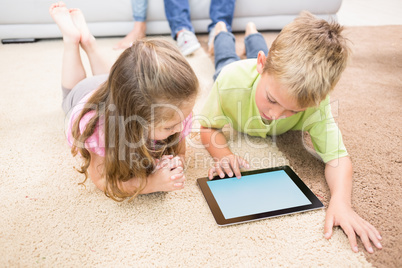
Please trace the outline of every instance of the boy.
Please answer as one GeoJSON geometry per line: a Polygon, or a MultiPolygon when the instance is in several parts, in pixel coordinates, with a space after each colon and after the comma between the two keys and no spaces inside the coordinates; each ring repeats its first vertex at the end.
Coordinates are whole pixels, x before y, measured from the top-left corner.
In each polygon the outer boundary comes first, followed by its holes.
{"type": "Polygon", "coordinates": [[[216,172],[221,178],[226,174],[240,178],[240,167],[248,167],[248,163],[240,157],[234,155],[228,147],[226,139],[220,130],[225,125],[229,123],[236,130],[254,136],[279,135],[290,130],[300,130],[309,132],[315,150],[326,164],[325,176],[331,192],[331,198],[326,215],[324,231],[326,240],[331,237],[333,226],[341,226],[348,237],[353,251],[358,252],[356,234],[359,235],[367,251],[373,253],[372,243],[381,250],[381,236],[375,228],[355,213],[351,206],[352,178],[352,166],[337,126],[332,117],[329,102],[329,93],[334,88],[346,66],[349,50],[345,38],[341,35],[342,27],[338,24],[318,19],[308,12],[304,12],[282,30],[273,43],[267,56],[268,50],[264,39],[252,22],[247,25],[245,41],[247,58],[258,58],[239,61],[236,54],[234,36],[227,31],[224,23],[218,23],[215,28],[215,60],[216,72],[214,76],[215,82],[201,115],[201,141],[215,161],[215,166],[208,171],[210,180],[216,172]]]}

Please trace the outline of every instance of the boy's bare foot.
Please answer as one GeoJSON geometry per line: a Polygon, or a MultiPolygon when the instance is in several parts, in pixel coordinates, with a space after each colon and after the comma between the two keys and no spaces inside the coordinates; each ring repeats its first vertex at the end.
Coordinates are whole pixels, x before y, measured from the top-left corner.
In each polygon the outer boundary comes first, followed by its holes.
{"type": "Polygon", "coordinates": [[[219,21],[215,26],[213,30],[211,30],[208,43],[208,51],[212,56],[214,53],[214,42],[215,38],[219,33],[223,31],[227,32],[227,28],[226,24],[222,21],[219,21]]]}
{"type": "Polygon", "coordinates": [[[215,25],[214,30],[215,28],[215,36],[219,34],[219,33],[223,31],[226,32],[227,32],[227,28],[226,24],[222,21],[220,21],[215,25]]]}
{"type": "Polygon", "coordinates": [[[119,42],[112,48],[115,49],[125,49],[131,46],[132,43],[137,40],[140,39],[144,38],[146,35],[146,22],[136,21],[134,24],[134,26],[133,30],[129,33],[119,42]]]}
{"type": "Polygon", "coordinates": [[[256,26],[253,22],[249,22],[248,24],[247,22],[245,33],[245,37],[246,37],[251,34],[258,33],[256,26]]]}
{"type": "Polygon", "coordinates": [[[79,31],[80,33],[80,39],[81,45],[84,50],[90,49],[95,43],[95,39],[93,35],[91,34],[87,24],[84,16],[81,10],[77,8],[73,8],[69,10],[70,14],[70,15],[75,26],[79,31]]]}
{"type": "MultiPolygon", "coordinates": [[[[258,33],[256,26],[254,23],[255,22],[248,22],[245,29],[245,37],[246,37],[252,34],[257,33],[258,33]]],[[[239,48],[239,55],[246,55],[246,50],[245,46],[242,46],[240,50],[239,48]]]]}
{"type": "Polygon", "coordinates": [[[66,7],[65,3],[61,1],[56,3],[55,3],[50,6],[49,11],[50,14],[53,19],[58,26],[63,36],[63,40],[64,42],[77,44],[80,42],[80,32],[75,26],[70,15],[69,11],[66,7]]]}

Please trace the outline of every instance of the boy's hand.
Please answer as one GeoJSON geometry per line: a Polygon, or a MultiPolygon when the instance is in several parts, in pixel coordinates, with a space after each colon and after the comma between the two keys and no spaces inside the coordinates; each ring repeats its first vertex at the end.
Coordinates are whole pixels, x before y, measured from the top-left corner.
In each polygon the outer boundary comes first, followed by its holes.
{"type": "Polygon", "coordinates": [[[214,166],[208,172],[208,176],[210,180],[213,178],[214,173],[218,174],[221,178],[225,177],[225,173],[230,177],[232,177],[234,173],[237,178],[241,178],[241,174],[240,169],[243,168],[249,168],[249,165],[247,161],[240,157],[233,154],[228,155],[216,160],[214,166]]]}
{"type": "Polygon", "coordinates": [[[374,251],[371,244],[372,243],[379,249],[383,249],[380,240],[382,239],[380,234],[375,227],[363,219],[348,205],[331,199],[326,215],[324,231],[326,239],[330,239],[332,235],[332,230],[333,226],[340,226],[348,237],[351,247],[354,252],[358,252],[358,248],[356,238],[356,234],[360,237],[366,249],[369,253],[373,253],[374,251]]]}

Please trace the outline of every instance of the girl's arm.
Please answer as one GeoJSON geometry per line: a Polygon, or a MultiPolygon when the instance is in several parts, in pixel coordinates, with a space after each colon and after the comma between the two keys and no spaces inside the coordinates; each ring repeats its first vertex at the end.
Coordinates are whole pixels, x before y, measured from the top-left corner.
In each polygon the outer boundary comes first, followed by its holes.
{"type": "Polygon", "coordinates": [[[98,187],[97,188],[103,191],[105,190],[105,187],[106,183],[105,179],[101,174],[103,173],[104,161],[104,157],[102,157],[98,155],[91,152],[90,151],[91,160],[88,169],[89,176],[94,184],[98,187]]]}
{"type": "Polygon", "coordinates": [[[378,248],[381,249],[382,247],[379,241],[381,238],[380,233],[369,223],[360,217],[352,208],[351,202],[352,186],[352,164],[349,157],[343,157],[341,158],[332,160],[327,163],[325,169],[325,175],[331,194],[331,198],[326,215],[324,232],[326,240],[327,239],[331,238],[333,226],[340,226],[344,231],[348,237],[351,246],[353,251],[357,252],[358,250],[356,239],[356,234],[360,237],[367,251],[373,253],[371,242],[378,248]]]}
{"type": "MultiPolygon", "coordinates": [[[[167,160],[166,162],[162,164],[160,168],[158,169],[148,177],[148,182],[146,186],[139,194],[146,194],[154,192],[163,191],[169,191],[178,190],[183,188],[185,179],[182,167],[175,166],[176,164],[172,162],[173,168],[171,168],[171,161],[167,160]]],[[[104,159],[105,158],[91,152],[90,153],[91,157],[91,161],[88,170],[89,176],[98,189],[105,191],[106,184],[106,180],[104,176],[102,176],[103,172],[104,164],[104,159]]],[[[125,182],[120,182],[121,188],[125,192],[134,194],[140,185],[138,179],[135,177],[125,182]]]]}

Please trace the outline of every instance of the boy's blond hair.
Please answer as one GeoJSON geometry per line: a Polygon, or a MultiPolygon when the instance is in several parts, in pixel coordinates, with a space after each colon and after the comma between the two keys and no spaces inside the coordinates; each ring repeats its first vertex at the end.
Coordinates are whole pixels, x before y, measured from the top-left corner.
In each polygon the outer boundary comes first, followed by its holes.
{"type": "Polygon", "coordinates": [[[303,11],[293,22],[284,27],[272,44],[262,73],[267,73],[274,76],[281,84],[287,88],[290,96],[295,98],[300,108],[304,108],[318,105],[329,93],[334,88],[347,64],[349,49],[346,38],[341,35],[343,27],[335,22],[328,22],[322,19],[317,18],[307,11],[303,11]]]}

